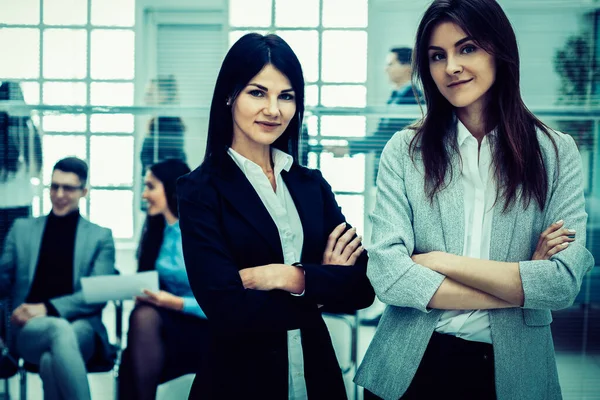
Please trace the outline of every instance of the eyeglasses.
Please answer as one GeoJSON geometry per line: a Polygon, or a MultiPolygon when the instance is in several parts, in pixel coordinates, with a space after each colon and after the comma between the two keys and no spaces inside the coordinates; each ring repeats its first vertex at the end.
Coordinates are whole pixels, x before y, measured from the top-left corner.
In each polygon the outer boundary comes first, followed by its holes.
{"type": "Polygon", "coordinates": [[[61,187],[65,192],[70,193],[72,193],[78,190],[80,190],[84,188],[84,186],[82,186],[64,185],[55,183],[51,183],[50,188],[50,190],[55,192],[59,190],[61,187]]]}

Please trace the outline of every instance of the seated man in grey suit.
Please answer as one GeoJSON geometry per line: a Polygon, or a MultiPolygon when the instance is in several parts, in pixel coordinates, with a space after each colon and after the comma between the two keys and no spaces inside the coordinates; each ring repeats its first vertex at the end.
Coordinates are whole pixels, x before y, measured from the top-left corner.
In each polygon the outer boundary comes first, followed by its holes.
{"type": "Polygon", "coordinates": [[[11,318],[13,337],[12,350],[26,361],[38,365],[44,388],[44,399],[91,399],[87,378],[86,363],[93,358],[112,362],[114,354],[108,340],[106,330],[101,320],[101,313],[105,304],[88,304],[84,301],[80,283],[80,277],[114,274],[115,251],[111,230],[93,224],[79,214],[79,200],[87,194],[86,182],[88,173],[88,165],[78,158],[70,157],[58,161],[53,169],[50,191],[52,210],[48,216],[16,220],[7,237],[0,262],[0,297],[9,297],[14,308],[11,318]]]}

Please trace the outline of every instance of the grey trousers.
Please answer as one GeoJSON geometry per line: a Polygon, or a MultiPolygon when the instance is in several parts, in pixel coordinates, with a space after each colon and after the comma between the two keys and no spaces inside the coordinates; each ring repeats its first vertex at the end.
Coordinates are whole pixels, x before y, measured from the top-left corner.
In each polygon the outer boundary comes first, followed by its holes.
{"type": "Polygon", "coordinates": [[[16,349],[20,357],[28,362],[39,365],[39,373],[43,382],[44,400],[87,400],[91,398],[85,363],[93,355],[95,348],[95,332],[87,320],[78,320],[70,322],[63,318],[51,317],[38,317],[30,319],[16,336],[16,349]]]}

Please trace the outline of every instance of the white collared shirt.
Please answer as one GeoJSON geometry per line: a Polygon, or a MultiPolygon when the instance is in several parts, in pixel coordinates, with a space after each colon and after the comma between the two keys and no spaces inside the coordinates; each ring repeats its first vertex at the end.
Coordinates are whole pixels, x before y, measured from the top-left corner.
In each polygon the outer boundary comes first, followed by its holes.
{"type": "MultiPolygon", "coordinates": [[[[492,156],[490,140],[494,140],[495,134],[494,130],[483,137],[480,150],[477,140],[459,120],[457,126],[457,138],[462,164],[461,176],[464,190],[464,205],[465,227],[463,256],[488,260],[490,252],[493,212],[493,208],[496,196],[496,186],[492,166],[492,156]]],[[[493,343],[490,328],[489,314],[487,310],[448,310],[443,313],[437,323],[436,332],[448,334],[467,340],[489,343],[493,343]]]]}
{"type": "MultiPolygon", "coordinates": [[[[229,147],[228,153],[244,174],[254,188],[277,227],[283,252],[285,265],[300,261],[303,243],[303,231],[301,221],[294,202],[284,181],[281,176],[281,170],[289,171],[293,163],[293,158],[281,150],[273,148],[271,153],[274,165],[274,173],[276,185],[275,192],[269,180],[260,166],[241,155],[229,147]]],[[[287,332],[289,374],[288,377],[289,399],[298,400],[307,399],[306,383],[304,373],[304,363],[300,329],[295,329],[287,332]]]]}

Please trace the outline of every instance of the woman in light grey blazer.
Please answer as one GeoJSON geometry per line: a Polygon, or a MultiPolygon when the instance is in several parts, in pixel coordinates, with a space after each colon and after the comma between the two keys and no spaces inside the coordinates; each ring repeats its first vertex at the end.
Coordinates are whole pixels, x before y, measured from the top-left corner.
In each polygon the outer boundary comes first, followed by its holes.
{"type": "Polygon", "coordinates": [[[516,38],[507,17],[495,0],[437,0],[428,7],[419,26],[414,53],[414,78],[422,83],[427,106],[426,116],[410,129],[397,133],[383,150],[377,183],[378,189],[372,220],[372,245],[369,251],[368,275],[379,298],[388,305],[354,381],[365,388],[365,398],[408,399],[460,398],[465,399],[561,399],[550,327],[551,311],[572,305],[585,274],[595,263],[585,246],[587,216],[584,209],[581,160],[572,137],[549,129],[524,106],[519,90],[519,60],[516,38]]]}

